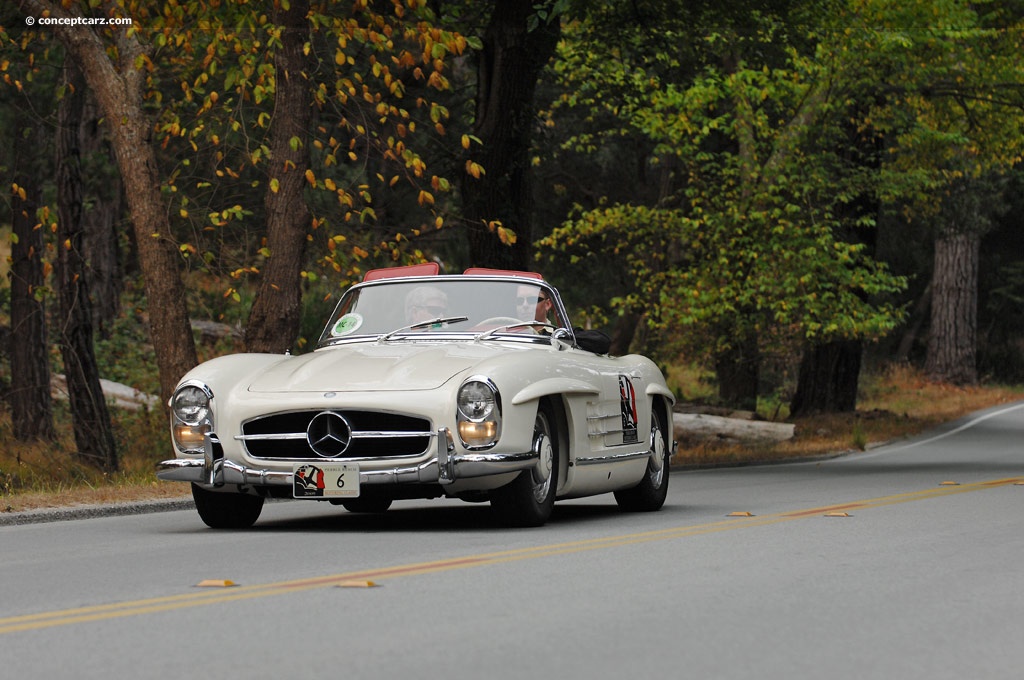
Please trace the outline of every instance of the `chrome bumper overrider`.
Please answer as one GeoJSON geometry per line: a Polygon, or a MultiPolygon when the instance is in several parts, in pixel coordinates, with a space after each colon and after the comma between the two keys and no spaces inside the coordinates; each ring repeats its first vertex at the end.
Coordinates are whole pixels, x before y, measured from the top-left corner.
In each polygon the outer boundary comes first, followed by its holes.
{"type": "MultiPolygon", "coordinates": [[[[384,469],[360,470],[360,484],[451,483],[459,479],[471,478],[524,470],[536,466],[540,458],[539,451],[533,450],[521,453],[474,453],[456,454],[451,434],[446,427],[436,432],[436,449],[429,460],[413,465],[398,465],[384,469]]],[[[209,486],[232,484],[251,486],[287,486],[293,484],[293,472],[246,467],[224,458],[222,446],[216,434],[206,434],[203,458],[165,460],[157,465],[157,477],[163,480],[191,482],[209,486]]]]}

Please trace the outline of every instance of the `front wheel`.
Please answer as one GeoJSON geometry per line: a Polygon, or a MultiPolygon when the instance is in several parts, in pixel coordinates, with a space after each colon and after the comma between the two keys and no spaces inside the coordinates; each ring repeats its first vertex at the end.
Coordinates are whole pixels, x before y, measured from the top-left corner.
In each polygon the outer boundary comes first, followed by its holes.
{"type": "Polygon", "coordinates": [[[652,408],[652,416],[650,442],[650,455],[644,476],[635,487],[615,492],[614,496],[621,509],[632,512],[647,512],[660,510],[667,497],[669,478],[669,460],[671,453],[667,435],[668,431],[665,424],[665,415],[655,404],[652,408]]]}
{"type": "Polygon", "coordinates": [[[222,492],[213,492],[192,483],[192,493],[197,511],[205,524],[214,529],[237,529],[250,527],[256,522],[262,510],[264,499],[260,496],[238,493],[222,492]]]}
{"type": "Polygon", "coordinates": [[[538,462],[532,469],[522,471],[511,483],[491,492],[491,504],[502,524],[513,527],[534,527],[543,525],[550,517],[554,506],[558,480],[558,436],[553,411],[543,403],[536,414],[533,437],[533,451],[537,454],[538,462]]]}

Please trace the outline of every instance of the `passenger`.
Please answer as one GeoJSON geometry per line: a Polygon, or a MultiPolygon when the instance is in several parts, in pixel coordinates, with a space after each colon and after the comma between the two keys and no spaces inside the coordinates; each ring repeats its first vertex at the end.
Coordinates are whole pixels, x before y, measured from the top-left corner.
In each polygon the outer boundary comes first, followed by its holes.
{"type": "Polygon", "coordinates": [[[522,320],[531,320],[539,322],[549,323],[549,315],[552,311],[553,304],[546,290],[531,285],[521,285],[517,287],[516,310],[516,317],[522,320]]]}
{"type": "Polygon", "coordinates": [[[407,323],[414,324],[433,319],[444,317],[447,313],[447,297],[445,293],[437,288],[429,286],[420,286],[415,288],[407,295],[405,303],[405,313],[407,323]]]}

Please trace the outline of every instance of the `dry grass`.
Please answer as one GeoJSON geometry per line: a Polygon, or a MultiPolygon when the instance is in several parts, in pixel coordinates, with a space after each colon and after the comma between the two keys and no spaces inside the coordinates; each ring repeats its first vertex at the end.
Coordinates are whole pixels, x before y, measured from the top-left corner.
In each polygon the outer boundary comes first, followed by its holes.
{"type": "MultiPolygon", "coordinates": [[[[773,446],[682,445],[673,463],[680,465],[737,464],[816,456],[866,448],[872,445],[911,436],[940,423],[950,421],[977,410],[1024,399],[1024,387],[983,386],[966,388],[930,383],[912,369],[892,368],[879,375],[863,377],[859,409],[855,413],[814,417],[797,421],[794,440],[773,446]]],[[[26,445],[13,441],[7,416],[0,416],[0,512],[15,512],[35,509],[187,497],[188,485],[155,480],[154,465],[170,453],[160,414],[120,414],[117,424],[118,439],[121,443],[122,471],[113,476],[103,475],[76,460],[70,433],[54,443],[26,445]]],[[[61,430],[69,431],[65,421],[61,430]]]]}
{"type": "Polygon", "coordinates": [[[188,485],[158,481],[155,476],[155,463],[169,456],[169,446],[162,413],[113,411],[115,436],[120,454],[120,471],[115,474],[105,474],[83,462],[74,454],[75,446],[64,404],[58,404],[55,419],[60,435],[56,441],[25,444],[14,439],[7,413],[0,415],[0,512],[16,512],[44,508],[67,507],[188,496],[188,485]]]}
{"type": "Polygon", "coordinates": [[[674,463],[678,465],[703,465],[752,463],[818,456],[865,449],[871,446],[912,436],[944,422],[948,422],[982,409],[1024,399],[1024,387],[988,386],[958,387],[927,381],[919,372],[903,366],[889,368],[880,375],[863,376],[857,412],[852,413],[823,415],[794,420],[796,434],[792,440],[774,445],[753,445],[717,444],[704,442],[686,446],[682,442],[674,463]]]}
{"type": "Polygon", "coordinates": [[[94,487],[69,487],[53,492],[37,491],[14,494],[10,496],[5,495],[0,503],[0,512],[18,512],[54,508],[63,508],[157,500],[190,498],[189,486],[178,483],[163,482],[154,480],[148,484],[113,484],[94,487]]]}

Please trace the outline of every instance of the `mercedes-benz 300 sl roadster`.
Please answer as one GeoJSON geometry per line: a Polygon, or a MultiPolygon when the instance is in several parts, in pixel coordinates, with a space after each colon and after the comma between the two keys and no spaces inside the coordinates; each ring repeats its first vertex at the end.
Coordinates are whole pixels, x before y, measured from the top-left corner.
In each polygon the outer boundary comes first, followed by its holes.
{"type": "Polygon", "coordinates": [[[189,482],[200,518],[213,528],[243,528],[257,521],[267,497],[327,501],[353,512],[385,512],[395,500],[445,497],[489,502],[502,525],[539,526],[549,520],[555,500],[611,493],[623,510],[652,511],[662,508],[668,489],[670,459],[675,447],[671,432],[673,396],[656,364],[641,355],[609,356],[607,338],[572,327],[558,292],[535,273],[472,269],[460,275],[439,275],[435,264],[374,270],[344,293],[313,351],[301,355],[241,353],[202,362],[181,380],[171,398],[171,437],[176,457],[158,464],[160,479],[189,482]]]}

